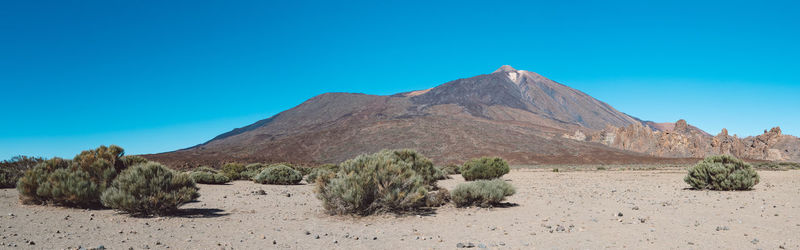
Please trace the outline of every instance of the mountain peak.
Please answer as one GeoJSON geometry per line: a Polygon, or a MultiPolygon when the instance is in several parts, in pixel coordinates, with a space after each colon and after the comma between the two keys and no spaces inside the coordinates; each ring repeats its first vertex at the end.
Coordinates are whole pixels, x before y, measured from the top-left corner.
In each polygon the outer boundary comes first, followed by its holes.
{"type": "Polygon", "coordinates": [[[504,72],[509,72],[518,71],[509,65],[503,65],[498,69],[493,72],[493,73],[504,72]]]}

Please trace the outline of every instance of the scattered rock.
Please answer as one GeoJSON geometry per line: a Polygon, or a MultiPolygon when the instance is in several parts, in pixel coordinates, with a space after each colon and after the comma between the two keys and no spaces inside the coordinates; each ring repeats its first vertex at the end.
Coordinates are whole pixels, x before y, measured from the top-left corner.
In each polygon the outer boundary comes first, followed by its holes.
{"type": "Polygon", "coordinates": [[[639,207],[638,206],[634,206],[633,208],[632,206],[632,210],[639,210],[639,207]]]}
{"type": "Polygon", "coordinates": [[[756,244],[760,241],[756,238],[755,238],[751,241],[752,244],[756,244]]]}
{"type": "Polygon", "coordinates": [[[624,216],[623,215],[623,213],[622,212],[618,212],[617,216],[620,217],[624,216]]]}
{"type": "Polygon", "coordinates": [[[716,231],[728,231],[729,229],[729,227],[727,226],[717,226],[716,229],[716,231]]]}
{"type": "Polygon", "coordinates": [[[456,247],[459,248],[473,248],[476,246],[472,243],[470,242],[468,243],[457,243],[456,247]]]}
{"type": "Polygon", "coordinates": [[[484,249],[488,247],[484,244],[482,243],[479,243],[478,246],[478,248],[484,249]]]}

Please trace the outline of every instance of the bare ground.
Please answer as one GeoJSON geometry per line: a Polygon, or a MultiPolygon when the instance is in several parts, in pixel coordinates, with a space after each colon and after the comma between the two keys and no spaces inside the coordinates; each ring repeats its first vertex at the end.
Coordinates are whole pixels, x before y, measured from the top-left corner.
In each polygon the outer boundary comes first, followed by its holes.
{"type": "MultiPolygon", "coordinates": [[[[689,191],[683,182],[684,170],[672,168],[642,171],[579,171],[554,173],[549,170],[516,169],[503,178],[517,186],[517,194],[509,198],[507,206],[488,209],[444,207],[425,213],[404,216],[384,215],[366,217],[330,216],[325,214],[319,201],[313,196],[313,185],[274,186],[238,181],[230,185],[201,185],[201,196],[198,202],[185,205],[180,215],[171,217],[135,218],[109,210],[89,210],[44,206],[23,205],[18,202],[17,191],[13,189],[0,190],[0,248],[12,246],[35,249],[53,249],[103,246],[114,249],[219,249],[297,248],[302,249],[336,248],[349,249],[421,248],[452,249],[459,243],[496,248],[636,248],[653,247],[661,249],[773,249],[778,247],[800,250],[800,171],[759,171],[763,181],[752,191],[740,192],[689,191]],[[264,189],[266,195],[250,193],[264,189]]],[[[464,180],[454,175],[454,179],[442,181],[440,185],[449,189],[464,180]]]]}

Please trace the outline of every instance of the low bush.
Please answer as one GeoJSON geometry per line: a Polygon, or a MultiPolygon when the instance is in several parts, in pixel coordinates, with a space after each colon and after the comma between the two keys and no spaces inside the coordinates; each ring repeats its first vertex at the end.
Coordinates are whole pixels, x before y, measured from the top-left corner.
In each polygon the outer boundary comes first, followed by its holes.
{"type": "Polygon", "coordinates": [[[136,165],[122,172],[113,182],[109,189],[103,192],[101,199],[104,206],[136,215],[162,215],[174,212],[180,206],[199,197],[198,189],[188,174],[176,172],[156,163],[151,162],[136,165]]]}
{"type": "Polygon", "coordinates": [[[515,194],[515,188],[510,184],[502,180],[495,179],[493,180],[482,180],[471,182],[458,184],[455,189],[451,192],[451,196],[456,206],[461,207],[470,206],[474,205],[484,207],[495,205],[504,200],[508,196],[515,194]]]}
{"type": "Polygon", "coordinates": [[[484,157],[470,160],[463,164],[460,171],[465,180],[469,181],[478,180],[485,180],[498,178],[508,173],[510,169],[506,161],[498,157],[484,157]]]}
{"type": "Polygon", "coordinates": [[[254,163],[252,164],[248,164],[243,171],[239,174],[241,180],[253,180],[254,177],[260,173],[269,166],[266,165],[261,163],[254,163]]]}
{"type": "Polygon", "coordinates": [[[72,160],[67,160],[56,158],[42,162],[32,169],[27,171],[18,181],[17,188],[20,194],[20,198],[23,202],[40,204],[48,203],[67,206],[88,207],[101,207],[100,194],[107,188],[120,172],[127,168],[129,164],[139,162],[144,159],[138,156],[130,157],[123,156],[125,151],[117,146],[113,145],[108,147],[102,145],[96,149],[83,151],[72,160]]]}
{"type": "Polygon", "coordinates": [[[440,166],[439,168],[444,174],[448,175],[461,174],[459,166],[454,164],[450,164],[445,166],[440,166]]]}
{"type": "Polygon", "coordinates": [[[217,173],[205,171],[194,171],[189,174],[191,179],[196,183],[201,184],[224,184],[232,181],[225,175],[217,173]]]}
{"type": "Polygon", "coordinates": [[[284,185],[297,184],[302,180],[303,176],[300,172],[288,166],[282,165],[275,165],[266,168],[260,173],[253,178],[254,182],[264,184],[273,184],[284,185]]]}
{"type": "Polygon", "coordinates": [[[767,170],[785,171],[787,170],[800,169],[800,163],[788,162],[759,162],[761,163],[756,163],[752,164],[754,168],[758,169],[767,170]]]}
{"type": "Polygon", "coordinates": [[[245,169],[245,165],[240,163],[227,163],[223,165],[221,169],[221,173],[226,176],[231,180],[238,180],[242,179],[241,174],[245,169]]]}
{"type": "Polygon", "coordinates": [[[726,190],[748,190],[759,183],[759,176],[752,166],[730,155],[719,155],[707,157],[688,169],[688,174],[683,180],[694,189],[726,190]]]}
{"type": "Polygon", "coordinates": [[[193,172],[203,172],[212,173],[216,174],[220,172],[219,171],[215,169],[208,166],[201,166],[199,167],[194,169],[193,172]]]}
{"type": "Polygon", "coordinates": [[[426,185],[433,185],[436,181],[444,178],[442,172],[435,168],[432,161],[428,158],[418,153],[414,150],[408,149],[402,149],[398,150],[384,150],[380,153],[388,154],[396,161],[402,161],[408,163],[415,172],[420,175],[426,185]]]}
{"type": "Polygon", "coordinates": [[[293,165],[295,166],[288,165],[286,165],[291,167],[295,170],[301,173],[302,176],[305,176],[311,173],[314,169],[314,168],[303,166],[293,165]]]}
{"type": "Polygon", "coordinates": [[[23,176],[26,171],[33,168],[38,164],[44,161],[44,159],[37,157],[19,156],[15,156],[9,160],[5,160],[0,163],[0,188],[14,188],[19,178],[23,176]]]}
{"type": "Polygon", "coordinates": [[[320,177],[322,181],[326,181],[333,177],[340,168],[336,165],[330,164],[326,164],[315,168],[305,177],[307,183],[315,183],[320,177]]]}
{"type": "Polygon", "coordinates": [[[437,207],[442,206],[449,202],[451,200],[451,196],[447,189],[441,188],[437,190],[428,192],[426,196],[426,206],[429,207],[437,207]]]}
{"type": "Polygon", "coordinates": [[[425,206],[428,192],[430,186],[426,184],[426,178],[433,178],[432,172],[428,168],[434,168],[425,162],[427,158],[405,150],[390,151],[386,150],[370,155],[365,154],[341,163],[339,171],[334,177],[327,181],[317,181],[317,198],[321,200],[326,211],[331,214],[348,214],[367,215],[379,212],[399,212],[417,209],[425,206]],[[414,170],[419,169],[422,174],[414,170]]]}

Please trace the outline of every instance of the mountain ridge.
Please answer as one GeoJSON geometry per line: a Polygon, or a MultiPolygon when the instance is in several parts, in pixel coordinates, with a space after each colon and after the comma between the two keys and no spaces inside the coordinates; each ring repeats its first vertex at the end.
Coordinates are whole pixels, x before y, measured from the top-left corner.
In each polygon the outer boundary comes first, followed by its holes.
{"type": "Polygon", "coordinates": [[[505,65],[491,73],[449,81],[429,89],[386,95],[334,92],[317,95],[290,109],[281,112],[273,116],[219,135],[208,141],[190,148],[145,156],[174,166],[219,165],[224,162],[276,162],[285,161],[310,164],[337,163],[360,154],[373,152],[385,148],[413,148],[432,158],[438,163],[460,163],[468,158],[491,155],[504,157],[514,164],[569,163],[591,163],[595,164],[691,161],[701,156],[687,149],[680,153],[658,154],[654,132],[673,133],[666,130],[684,130],[702,135],[698,141],[711,140],[708,134],[683,122],[668,129],[669,125],[647,122],[619,111],[611,106],[584,93],[530,71],[521,70],[505,65]],[[652,150],[631,149],[632,145],[652,145],[652,150]],[[627,142],[617,142],[617,134],[639,134],[643,136],[619,136],[627,142]],[[625,133],[626,128],[650,132],[625,133]]]}

